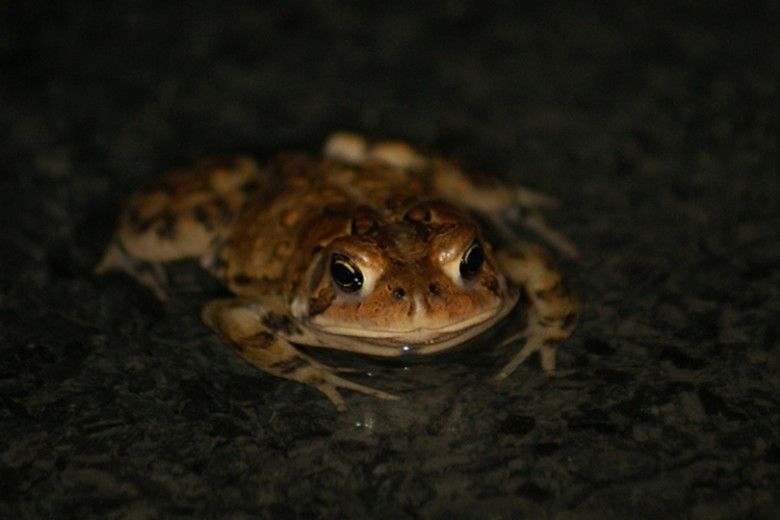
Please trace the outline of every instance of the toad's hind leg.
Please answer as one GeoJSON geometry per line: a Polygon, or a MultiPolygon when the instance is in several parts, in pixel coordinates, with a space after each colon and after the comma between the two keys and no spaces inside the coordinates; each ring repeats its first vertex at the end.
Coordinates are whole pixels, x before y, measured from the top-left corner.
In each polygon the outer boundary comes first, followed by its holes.
{"type": "Polygon", "coordinates": [[[525,339],[524,347],[494,376],[498,380],[502,380],[508,376],[533,353],[540,352],[542,369],[549,375],[555,375],[556,352],[557,346],[571,335],[575,328],[579,314],[579,303],[575,293],[568,285],[562,274],[553,264],[549,256],[541,247],[529,244],[518,244],[497,253],[497,258],[507,275],[514,283],[525,287],[530,303],[527,326],[505,340],[503,344],[508,344],[518,339],[525,339]]]}
{"type": "Polygon", "coordinates": [[[328,397],[339,411],[345,411],[348,407],[337,389],[347,389],[383,399],[397,399],[396,396],[349,381],[336,374],[337,369],[322,364],[294,348],[287,339],[307,334],[286,314],[282,300],[270,297],[260,300],[238,298],[217,300],[207,304],[202,311],[203,321],[229,342],[243,359],[262,371],[314,387],[328,397]]]}
{"type": "Polygon", "coordinates": [[[577,258],[580,252],[568,238],[548,225],[542,212],[558,207],[558,200],[522,186],[512,186],[482,172],[476,172],[449,158],[427,152],[401,141],[372,140],[358,134],[339,132],[330,136],[324,145],[323,154],[327,157],[352,164],[362,164],[368,162],[377,162],[414,172],[418,176],[426,178],[436,195],[458,206],[464,206],[480,215],[488,221],[509,241],[516,241],[517,235],[514,226],[521,226],[535,233],[562,253],[572,258],[577,258]]]}
{"type": "Polygon", "coordinates": [[[369,139],[359,134],[347,132],[337,132],[328,137],[323,148],[323,156],[351,164],[362,164],[368,162],[378,162],[394,167],[419,172],[425,171],[430,162],[430,157],[403,141],[375,140],[369,139]]]}
{"type": "Polygon", "coordinates": [[[205,261],[206,255],[227,231],[247,199],[262,184],[263,174],[252,159],[241,157],[202,161],[189,169],[173,171],[163,176],[156,184],[131,196],[124,206],[116,232],[95,272],[100,273],[110,270],[123,270],[151,289],[158,299],[165,301],[167,297],[165,273],[162,263],[187,258],[200,258],[205,261]]]}
{"type": "Polygon", "coordinates": [[[510,242],[518,239],[515,227],[521,226],[533,232],[567,257],[579,258],[579,250],[565,235],[549,226],[544,215],[544,211],[557,208],[559,204],[556,199],[522,186],[509,185],[494,178],[478,172],[470,172],[451,160],[445,159],[436,159],[433,163],[433,185],[438,195],[453,203],[464,205],[479,214],[489,222],[510,242]]]}

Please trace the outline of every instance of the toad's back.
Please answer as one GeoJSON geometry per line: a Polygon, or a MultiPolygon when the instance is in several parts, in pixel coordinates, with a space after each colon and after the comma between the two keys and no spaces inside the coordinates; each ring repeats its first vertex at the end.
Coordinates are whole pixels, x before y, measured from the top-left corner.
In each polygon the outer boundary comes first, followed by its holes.
{"type": "Polygon", "coordinates": [[[97,269],[99,273],[114,268],[126,270],[152,289],[160,300],[167,299],[165,273],[158,265],[181,258],[199,258],[204,267],[237,294],[246,295],[289,292],[300,277],[306,258],[324,242],[350,228],[359,232],[392,212],[430,194],[432,182],[421,157],[403,143],[388,143],[369,151],[360,147],[366,142],[345,138],[331,140],[331,147],[324,156],[313,157],[302,153],[283,153],[261,168],[254,160],[244,157],[205,160],[191,168],[171,172],[127,200],[114,240],[97,269]],[[405,168],[397,167],[400,160],[405,168]]]}

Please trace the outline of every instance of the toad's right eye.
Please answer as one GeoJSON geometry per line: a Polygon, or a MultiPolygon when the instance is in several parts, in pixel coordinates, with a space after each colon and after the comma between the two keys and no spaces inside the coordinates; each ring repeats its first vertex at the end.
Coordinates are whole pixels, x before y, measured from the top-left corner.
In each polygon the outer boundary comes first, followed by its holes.
{"type": "Polygon", "coordinates": [[[478,241],[474,241],[463,254],[460,264],[460,272],[463,279],[471,279],[478,273],[485,259],[485,254],[481,245],[478,241]]]}

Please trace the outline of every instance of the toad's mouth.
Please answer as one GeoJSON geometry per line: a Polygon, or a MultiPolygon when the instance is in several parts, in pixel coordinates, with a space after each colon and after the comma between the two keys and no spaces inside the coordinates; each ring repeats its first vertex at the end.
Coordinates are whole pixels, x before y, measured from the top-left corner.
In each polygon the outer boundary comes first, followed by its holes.
{"type": "Polygon", "coordinates": [[[392,357],[407,355],[426,355],[441,351],[466,341],[482,333],[506,316],[515,306],[518,300],[518,295],[507,299],[497,306],[463,320],[447,323],[439,327],[433,326],[385,329],[370,328],[336,323],[310,321],[305,325],[313,335],[317,337],[319,343],[334,349],[345,350],[377,356],[392,357]]]}

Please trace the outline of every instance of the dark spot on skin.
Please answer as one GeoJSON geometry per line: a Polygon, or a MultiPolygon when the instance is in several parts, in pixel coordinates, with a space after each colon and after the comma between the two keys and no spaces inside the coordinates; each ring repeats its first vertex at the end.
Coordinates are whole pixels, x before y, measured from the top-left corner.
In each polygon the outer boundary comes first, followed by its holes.
{"type": "Polygon", "coordinates": [[[289,336],[294,334],[298,334],[302,331],[298,326],[289,316],[273,312],[269,312],[262,318],[261,323],[270,330],[274,332],[282,332],[284,335],[289,336]]]}
{"type": "Polygon", "coordinates": [[[222,257],[218,255],[215,255],[212,261],[210,266],[213,271],[219,273],[224,273],[228,266],[228,262],[222,257]]]}
{"type": "Polygon", "coordinates": [[[210,220],[207,212],[203,206],[199,205],[194,208],[193,213],[194,219],[208,230],[210,230],[213,228],[213,224],[210,220]]]}
{"type": "Polygon", "coordinates": [[[495,276],[491,276],[484,280],[483,285],[491,292],[495,295],[499,296],[499,284],[497,279],[495,276]]]}
{"type": "Polygon", "coordinates": [[[224,222],[231,220],[233,216],[233,213],[230,208],[228,204],[224,199],[220,198],[216,198],[212,201],[216,211],[219,215],[219,219],[224,222]]]}
{"type": "Polygon", "coordinates": [[[158,215],[154,215],[150,217],[145,218],[141,218],[140,215],[136,211],[136,220],[135,225],[137,232],[142,233],[147,232],[158,219],[158,215]]]}
{"type": "Polygon", "coordinates": [[[402,287],[401,289],[400,287],[393,290],[393,296],[398,300],[403,300],[406,296],[406,292],[402,287]]]}
{"type": "Polygon", "coordinates": [[[441,291],[441,290],[440,286],[436,283],[430,283],[428,289],[430,294],[436,296],[440,295],[441,291]]]}
{"type": "Polygon", "coordinates": [[[259,188],[259,183],[256,181],[249,181],[241,186],[241,190],[244,194],[250,195],[256,192],[259,188]]]}
{"type": "MultiPolygon", "coordinates": [[[[254,347],[261,349],[265,349],[272,345],[276,339],[274,335],[267,332],[260,332],[252,337],[252,342],[254,347]]],[[[239,344],[236,344],[236,348],[241,352],[245,350],[243,346],[239,344]]]]}
{"type": "Polygon", "coordinates": [[[562,328],[564,329],[568,329],[575,325],[577,318],[578,314],[573,312],[568,314],[563,318],[562,328]]]}
{"type": "Polygon", "coordinates": [[[290,359],[283,360],[272,364],[271,368],[279,370],[282,375],[288,375],[302,368],[309,366],[309,363],[302,359],[296,356],[290,359]]]}
{"type": "Polygon", "coordinates": [[[562,279],[548,289],[536,291],[535,294],[538,299],[545,300],[549,299],[551,297],[562,297],[566,295],[570,292],[568,286],[562,279]]]}
{"type": "Polygon", "coordinates": [[[176,224],[176,220],[174,216],[170,213],[163,213],[159,220],[161,225],[156,229],[156,234],[161,238],[173,238],[175,232],[176,224]]]}
{"type": "Polygon", "coordinates": [[[313,317],[323,312],[328,308],[329,308],[336,296],[332,289],[326,288],[321,290],[316,297],[310,298],[308,306],[309,316],[313,317]]]}
{"type": "Polygon", "coordinates": [[[233,277],[233,282],[238,285],[246,285],[250,284],[252,280],[248,275],[244,274],[238,274],[233,277]]]}

